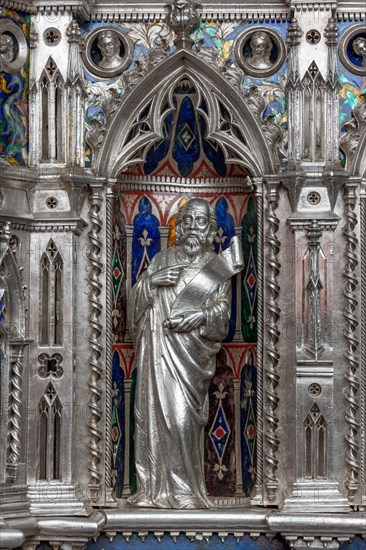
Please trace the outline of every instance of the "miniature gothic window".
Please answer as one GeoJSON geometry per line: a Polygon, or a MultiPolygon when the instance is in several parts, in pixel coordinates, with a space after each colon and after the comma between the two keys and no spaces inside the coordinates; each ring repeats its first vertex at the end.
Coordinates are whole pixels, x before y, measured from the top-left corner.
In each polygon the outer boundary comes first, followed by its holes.
{"type": "Polygon", "coordinates": [[[304,123],[303,130],[303,154],[306,161],[314,162],[323,160],[324,152],[324,146],[322,133],[322,129],[324,125],[324,109],[325,99],[324,80],[315,62],[312,62],[304,76],[302,83],[303,87],[303,104],[304,114],[303,119],[304,123]]]}
{"type": "Polygon", "coordinates": [[[63,263],[62,259],[55,244],[51,238],[48,245],[46,252],[43,254],[40,265],[41,272],[40,277],[40,345],[62,345],[62,297],[63,289],[62,285],[63,263]]]}
{"type": "Polygon", "coordinates": [[[64,93],[64,81],[53,59],[50,57],[42,74],[40,84],[41,89],[42,113],[42,127],[41,162],[64,162],[64,144],[65,126],[63,113],[65,108],[64,93]]]}
{"type": "Polygon", "coordinates": [[[305,464],[304,473],[306,479],[322,479],[326,478],[326,438],[327,428],[325,420],[317,404],[315,402],[304,422],[305,448],[305,464]]]}
{"type": "Polygon", "coordinates": [[[38,457],[39,461],[38,472],[38,478],[45,481],[58,480],[61,478],[60,459],[61,423],[62,413],[62,406],[55,389],[52,384],[49,384],[43,397],[41,398],[38,409],[39,420],[38,425],[39,434],[38,441],[38,457]]]}

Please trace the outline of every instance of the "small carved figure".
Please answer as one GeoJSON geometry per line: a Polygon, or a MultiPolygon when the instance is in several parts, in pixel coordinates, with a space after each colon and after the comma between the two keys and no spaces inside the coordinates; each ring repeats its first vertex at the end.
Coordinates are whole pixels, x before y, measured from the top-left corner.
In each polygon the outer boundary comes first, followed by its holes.
{"type": "Polygon", "coordinates": [[[177,508],[208,508],[210,503],[205,490],[201,435],[208,418],[208,388],[215,371],[215,358],[229,329],[230,307],[230,278],[242,269],[241,248],[235,236],[230,247],[220,254],[213,252],[212,241],[217,232],[216,212],[204,199],[191,199],[179,210],[176,220],[176,246],[162,251],[155,255],[147,270],[142,274],[132,289],[129,306],[131,334],[135,342],[135,365],[138,373],[135,403],[135,454],[138,491],[128,499],[131,504],[144,507],[177,508]]]}
{"type": "Polygon", "coordinates": [[[362,58],[362,67],[366,67],[366,39],[362,37],[358,37],[352,41],[352,47],[355,53],[362,58]]]}
{"type": "Polygon", "coordinates": [[[252,36],[250,40],[251,54],[247,58],[247,63],[252,67],[258,69],[268,69],[273,66],[273,64],[270,59],[270,56],[273,48],[273,44],[271,38],[266,32],[262,31],[256,31],[252,36]]]}
{"type": "Polygon", "coordinates": [[[123,59],[119,56],[120,48],[120,41],[118,37],[117,33],[110,29],[101,32],[98,36],[97,43],[100,50],[102,54],[102,59],[99,63],[99,66],[104,69],[116,69],[123,63],[123,59]]]}

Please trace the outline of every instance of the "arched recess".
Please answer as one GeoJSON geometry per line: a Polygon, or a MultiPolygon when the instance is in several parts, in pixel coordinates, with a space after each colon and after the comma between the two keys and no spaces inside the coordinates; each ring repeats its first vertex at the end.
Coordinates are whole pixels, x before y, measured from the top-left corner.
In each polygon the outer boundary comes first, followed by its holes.
{"type": "MultiPolygon", "coordinates": [[[[133,348],[126,334],[125,317],[121,312],[125,306],[127,292],[132,280],[128,270],[133,258],[128,257],[133,237],[133,192],[143,189],[144,178],[129,188],[129,167],[145,164],[149,149],[164,138],[164,122],[167,116],[176,109],[173,98],[177,84],[187,79],[207,103],[207,110],[197,107],[201,115],[205,117],[208,130],[206,137],[219,145],[223,149],[226,165],[239,165],[244,172],[258,178],[278,172],[278,161],[261,128],[260,123],[245,102],[245,98],[219,72],[188,51],[180,50],[157,67],[141,80],[136,88],[126,93],[108,129],[94,166],[95,174],[102,178],[118,178],[119,197],[114,196],[113,219],[107,222],[113,229],[112,255],[109,260],[113,276],[112,324],[114,332],[112,350],[120,352],[118,373],[122,368],[126,376],[123,389],[118,389],[115,375],[110,373],[113,391],[110,424],[112,428],[111,448],[112,470],[106,469],[106,477],[112,477],[111,486],[119,498],[132,492],[135,481],[131,475],[133,458],[133,401],[136,373],[132,368],[133,348]],[[123,457],[120,468],[115,468],[118,458],[123,441],[123,457]],[[128,207],[118,207],[122,196],[128,207]]],[[[235,413],[239,419],[241,398],[245,404],[246,421],[231,432],[240,434],[241,428],[250,434],[255,431],[255,417],[253,411],[256,406],[252,397],[251,385],[255,370],[254,361],[245,360],[255,348],[255,341],[240,341],[226,343],[225,353],[221,358],[221,375],[235,395],[235,413]],[[233,371],[235,380],[231,380],[233,374],[227,375],[233,371]]],[[[251,480],[247,480],[248,490],[244,495],[243,480],[239,479],[241,469],[249,469],[255,462],[254,444],[248,443],[242,445],[239,436],[229,443],[242,458],[244,464],[237,468],[233,499],[237,497],[236,492],[241,491],[240,499],[249,498],[251,480]]],[[[259,243],[249,231],[255,223],[253,219],[243,218],[243,211],[236,221],[237,230],[244,233],[249,244],[247,266],[241,282],[238,277],[238,286],[243,285],[243,292],[250,292],[252,278],[259,286],[262,274],[250,271],[252,257],[249,252],[251,242],[259,243]]],[[[150,219],[159,218],[157,225],[162,231],[164,244],[168,240],[169,215],[159,217],[154,208],[153,190],[149,195],[152,210],[148,212],[150,219]]],[[[238,177],[232,194],[246,200],[253,189],[247,186],[246,177],[238,177]]],[[[182,195],[176,203],[164,205],[163,211],[173,213],[184,193],[184,183],[193,187],[187,190],[187,197],[194,193],[194,180],[188,180],[176,178],[183,186],[179,191],[182,195]]],[[[212,179],[210,200],[215,201],[225,192],[225,183],[212,179]]],[[[228,405],[219,398],[215,405],[207,439],[215,432],[216,413],[228,405]]],[[[151,236],[141,230],[138,241],[152,244],[151,236]]],[[[222,380],[217,378],[217,387],[221,386],[222,380]]],[[[158,193],[166,193],[161,186],[158,193]]],[[[219,461],[223,471],[224,462],[219,461]]],[[[263,221],[258,218],[258,227],[263,221]]]]}
{"type": "Polygon", "coordinates": [[[162,130],[164,119],[173,108],[171,101],[171,94],[176,82],[186,76],[192,80],[205,98],[208,104],[208,116],[209,138],[219,142],[225,152],[227,164],[235,163],[243,165],[256,177],[277,173],[278,164],[257,120],[237,90],[217,71],[187,50],[180,50],[150,72],[125,98],[116,114],[108,130],[95,165],[95,173],[101,177],[115,177],[130,164],[143,161],[149,145],[163,137],[162,130]],[[143,132],[139,126],[141,114],[149,107],[149,116],[143,132]],[[231,121],[224,120],[220,111],[220,103],[230,113],[231,121]],[[138,132],[131,137],[131,131],[134,127],[138,132]]]}

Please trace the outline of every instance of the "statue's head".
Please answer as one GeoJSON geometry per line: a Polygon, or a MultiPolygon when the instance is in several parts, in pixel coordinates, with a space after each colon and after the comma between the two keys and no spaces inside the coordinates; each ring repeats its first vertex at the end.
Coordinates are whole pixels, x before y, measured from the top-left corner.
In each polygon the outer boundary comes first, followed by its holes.
{"type": "Polygon", "coordinates": [[[120,42],[117,35],[114,31],[110,30],[105,30],[98,35],[97,43],[104,57],[110,58],[118,55],[120,48],[120,42]]]}
{"type": "Polygon", "coordinates": [[[273,47],[272,41],[270,37],[266,32],[262,31],[256,31],[252,36],[250,40],[250,44],[253,56],[260,58],[269,58],[273,47]]]}
{"type": "Polygon", "coordinates": [[[189,255],[196,255],[200,249],[212,249],[212,241],[216,234],[218,229],[215,211],[208,201],[196,197],[195,199],[188,200],[178,212],[175,224],[176,236],[176,244],[184,246],[185,252],[189,255]]]}
{"type": "Polygon", "coordinates": [[[366,56],[366,39],[362,37],[357,37],[357,38],[353,40],[352,45],[354,52],[361,57],[366,56]]]}

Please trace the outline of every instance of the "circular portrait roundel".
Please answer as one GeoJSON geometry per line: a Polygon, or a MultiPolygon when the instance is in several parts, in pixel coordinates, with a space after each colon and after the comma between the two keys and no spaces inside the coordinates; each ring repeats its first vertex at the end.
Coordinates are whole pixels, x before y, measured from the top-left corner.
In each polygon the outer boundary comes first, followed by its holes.
{"type": "Polygon", "coordinates": [[[6,20],[2,22],[0,33],[0,70],[9,73],[14,73],[20,70],[26,62],[27,53],[28,49],[26,39],[21,29],[14,22],[6,20]]]}
{"type": "Polygon", "coordinates": [[[284,42],[281,36],[270,28],[265,26],[256,26],[245,30],[238,36],[234,50],[236,60],[246,74],[260,78],[269,76],[277,72],[284,62],[286,54],[286,50],[284,42]]]}
{"type": "Polygon", "coordinates": [[[132,44],[128,37],[119,29],[115,27],[102,27],[91,32],[86,38],[83,55],[85,66],[91,74],[104,78],[110,78],[119,75],[129,66],[132,55],[132,44]]]}
{"type": "Polygon", "coordinates": [[[366,76],[366,24],[361,24],[359,25],[354,25],[345,32],[341,38],[339,45],[339,54],[342,64],[352,73],[362,76],[366,76]]]}

